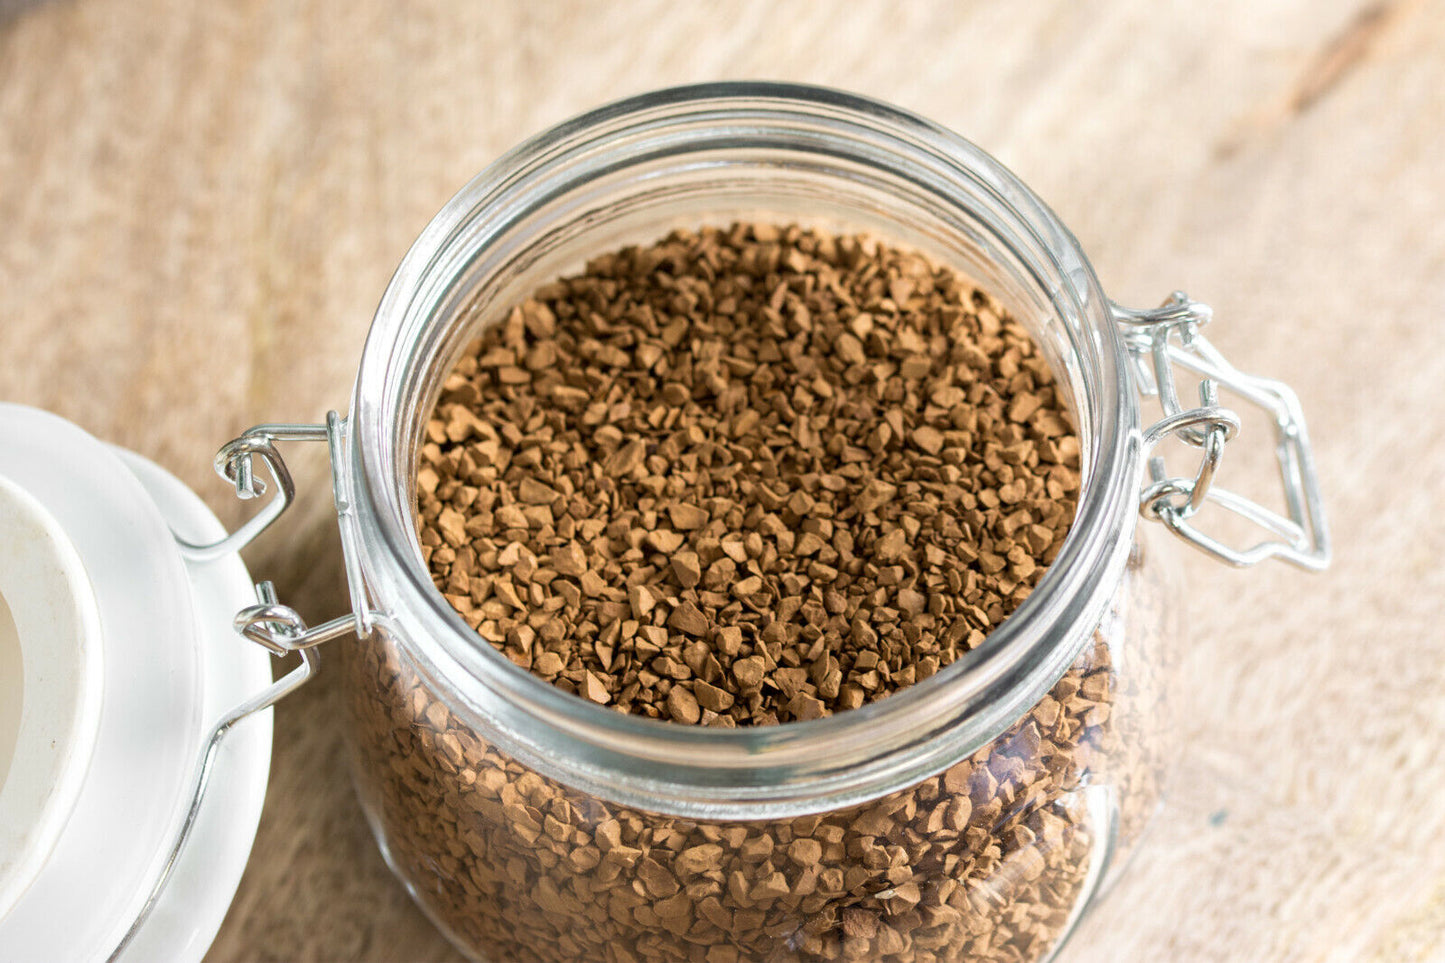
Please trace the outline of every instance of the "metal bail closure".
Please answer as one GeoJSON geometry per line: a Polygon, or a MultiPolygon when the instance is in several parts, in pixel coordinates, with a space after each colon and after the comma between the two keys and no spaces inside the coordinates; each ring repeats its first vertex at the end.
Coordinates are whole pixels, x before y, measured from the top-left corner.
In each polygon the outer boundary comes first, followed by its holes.
{"type": "Polygon", "coordinates": [[[1212,319],[1212,309],[1175,291],[1157,310],[1134,310],[1110,305],[1136,367],[1136,379],[1141,396],[1157,396],[1164,416],[1143,431],[1149,478],[1140,495],[1140,514],[1161,522],[1191,545],[1234,566],[1251,566],[1274,556],[1309,570],[1321,570],[1330,563],[1328,532],[1303,413],[1293,391],[1280,382],[1243,374],[1220,355],[1198,331],[1212,319]],[[1275,451],[1289,517],[1213,484],[1225,449],[1241,429],[1238,414],[1218,404],[1221,386],[1270,414],[1275,430],[1275,451]],[[1266,531],[1269,536],[1243,548],[1232,547],[1201,531],[1191,520],[1208,502],[1232,512],[1266,531]],[[1200,465],[1193,478],[1169,476],[1163,458],[1149,454],[1170,434],[1202,452],[1200,465]],[[1181,402],[1174,374],[1175,365],[1200,377],[1198,406],[1188,408],[1181,402]]]}
{"type": "MultiPolygon", "coordinates": [[[[275,443],[282,441],[325,441],[328,445],[332,470],[333,499],[340,521],[352,514],[349,492],[343,478],[345,422],[332,410],[325,425],[271,424],[257,425],[222,447],[214,459],[217,474],[234,485],[238,499],[247,500],[263,496],[269,485],[257,476],[254,461],[259,457],[276,488],[269,502],[243,525],[223,539],[207,545],[194,545],[177,538],[183,553],[191,559],[206,560],[239,551],[278,518],[294,499],[295,489],[291,475],[275,443]]],[[[351,632],[363,638],[370,635],[371,619],[362,595],[359,564],[347,540],[346,525],[342,525],[343,549],[353,612],[310,628],[293,608],[279,603],[269,580],[257,583],[257,604],[241,609],[233,622],[237,632],[278,655],[306,649],[351,632]]]]}
{"type": "MultiPolygon", "coordinates": [[[[358,561],[349,543],[347,525],[342,525],[343,547],[354,612],[310,629],[295,610],[279,603],[269,580],[256,584],[257,603],[240,610],[233,623],[237,632],[280,656],[296,651],[301,661],[266,688],[224,713],[211,727],[192,775],[189,802],[182,822],[141,909],[109,958],[110,963],[118,962],[150,916],[170,879],[194,828],[224,738],[237,723],[277,702],[311,679],[319,661],[313,646],[353,631],[364,638],[370,634],[371,616],[364,603],[358,561]]],[[[175,536],[182,555],[193,562],[207,562],[238,552],[283,513],[295,496],[293,479],[275,443],[297,441],[326,441],[329,447],[335,503],[339,519],[345,520],[352,512],[344,470],[345,422],[333,410],[324,425],[273,424],[256,426],[221,448],[215,459],[215,471],[234,486],[239,499],[258,498],[274,485],[270,499],[262,509],[232,533],[210,544],[195,544],[175,536]],[[270,480],[257,477],[255,461],[259,457],[270,480]]]]}

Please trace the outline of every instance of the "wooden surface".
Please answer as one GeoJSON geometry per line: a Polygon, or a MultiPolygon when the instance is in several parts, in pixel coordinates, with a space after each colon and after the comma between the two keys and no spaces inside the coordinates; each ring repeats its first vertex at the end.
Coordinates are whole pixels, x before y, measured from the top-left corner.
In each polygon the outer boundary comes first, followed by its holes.
{"type": "MultiPolygon", "coordinates": [[[[1071,961],[1408,961],[1445,959],[1445,541],[1441,502],[1445,443],[1445,3],[1306,0],[1179,3],[730,2],[389,4],[378,0],[244,4],[157,0],[0,4],[0,398],[49,408],[176,471],[232,523],[239,513],[207,467],[214,447],[254,421],[315,420],[345,402],[371,312],[403,251],[449,194],[504,149],[542,127],[605,100],[667,84],[716,78],[779,77],[847,87],[923,112],[988,148],[1033,186],[1076,232],[1115,299],[1146,306],[1178,286],[1216,306],[1212,339],[1242,367],[1293,383],[1308,410],[1337,543],[1335,568],[1315,578],[1276,565],[1241,574],[1192,556],[1184,564],[1191,635],[1177,699],[1189,732],[1171,802],[1134,870],[1091,917],[1068,954],[1071,961]]],[[[329,677],[280,707],[271,784],[253,859],[209,960],[447,960],[455,958],[386,872],[348,790],[329,677]]],[[[343,604],[333,528],[315,460],[298,468],[307,498],[248,558],[311,616],[330,616],[343,604]]]]}

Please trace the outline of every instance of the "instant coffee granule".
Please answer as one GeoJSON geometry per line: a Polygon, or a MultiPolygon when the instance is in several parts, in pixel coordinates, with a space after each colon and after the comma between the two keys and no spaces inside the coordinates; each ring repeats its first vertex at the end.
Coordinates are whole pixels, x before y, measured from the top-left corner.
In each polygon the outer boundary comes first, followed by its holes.
{"type": "Polygon", "coordinates": [[[666,816],[612,804],[549,779],[500,750],[446,707],[402,650],[381,634],[343,652],[357,786],[369,818],[385,838],[388,860],[437,924],[472,956],[495,963],[974,963],[1021,963],[1045,957],[1066,929],[1091,871],[1116,832],[1115,853],[1128,851],[1157,799],[1161,755],[1157,677],[1150,670],[1157,643],[1159,587],[1149,570],[1135,565],[1082,657],[1031,711],[990,744],[942,773],[905,790],[856,807],[787,820],[712,822],[666,816]],[[1114,826],[1108,811],[1113,798],[1121,806],[1114,826]]]}
{"type": "MultiPolygon", "coordinates": [[[[1036,345],[993,299],[953,272],[886,245],[801,231],[741,226],[683,234],[593,260],[583,274],[542,288],[471,346],[446,381],[421,455],[417,489],[422,549],[438,586],[465,619],[514,662],[568,691],[614,709],[688,724],[753,725],[812,718],[881,698],[936,671],[977,643],[1028,595],[1072,520],[1080,454],[1061,396],[1036,345]]],[[[1020,721],[969,758],[912,787],[859,806],[786,820],[711,823],[621,807],[554,781],[504,752],[452,711],[398,645],[381,633],[345,652],[358,788],[391,862],[435,921],[469,953],[492,962],[1025,961],[1042,958],[1066,929],[1107,837],[1129,844],[1158,796],[1155,584],[1136,556],[1103,622],[1073,668],[1020,721]]]]}
{"type": "Polygon", "coordinates": [[[772,724],[854,708],[928,677],[969,649],[1022,602],[1056,553],[1072,520],[1079,483],[1079,445],[1048,364],[1027,332],[990,296],[950,269],[882,243],[788,228],[740,226],[673,233],[659,243],[598,257],[581,274],[544,287],[471,345],[445,384],[427,432],[417,479],[420,540],[435,583],[467,621],[518,665],[582,698],[632,713],[706,725],[772,724]]]}

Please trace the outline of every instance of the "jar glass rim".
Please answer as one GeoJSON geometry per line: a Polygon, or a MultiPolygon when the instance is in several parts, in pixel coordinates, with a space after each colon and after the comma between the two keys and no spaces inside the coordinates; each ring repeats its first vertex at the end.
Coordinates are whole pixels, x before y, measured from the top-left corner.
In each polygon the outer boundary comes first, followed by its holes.
{"type": "Polygon", "coordinates": [[[749,816],[811,811],[899,789],[960,759],[1001,732],[1051,686],[1079,653],[1122,575],[1134,527],[1138,464],[1138,415],[1123,344],[1097,277],[1074,237],[1043,202],[1004,166],[964,138],[913,114],[866,98],[825,88],[750,82],[708,84],[662,90],[607,105],[544,131],[503,156],[459,191],[433,219],[406,255],[383,296],[363,353],[348,428],[348,460],[356,542],[379,623],[448,683],[479,684],[503,748],[567,781],[626,803],[704,814],[746,804],[749,816]],[[1094,392],[1076,401],[1092,424],[1085,450],[1086,476],[1073,525],[1059,553],[1027,600],[977,646],[932,677],[865,706],[818,720],[736,729],[688,726],[642,718],[591,704],[534,676],[479,639],[434,587],[419,554],[409,484],[398,476],[413,464],[396,439],[416,402],[402,388],[418,365],[437,363],[418,348],[418,334],[437,321],[450,282],[479,246],[528,211],[521,196],[530,179],[597,151],[628,130],[675,128],[674,141],[685,143],[682,127],[711,117],[769,119],[821,117],[885,144],[942,178],[959,178],[1003,207],[1046,260],[1048,294],[1076,306],[1094,392]],[[608,766],[627,759],[633,776],[619,787],[608,766]],[[899,751],[931,741],[932,751],[899,751]]]}

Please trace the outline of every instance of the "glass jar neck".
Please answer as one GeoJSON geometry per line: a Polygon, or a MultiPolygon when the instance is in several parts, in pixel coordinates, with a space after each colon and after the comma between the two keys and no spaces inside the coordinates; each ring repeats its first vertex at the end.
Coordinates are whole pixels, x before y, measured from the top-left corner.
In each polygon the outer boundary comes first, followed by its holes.
{"type": "Polygon", "coordinates": [[[1070,234],[1022,182],[969,142],[893,107],[828,90],[768,84],[722,84],[668,90],[611,105],[546,132],[500,159],[448,202],[408,253],[382,300],[362,359],[350,421],[350,465],[356,508],[354,537],[381,627],[397,639],[430,683],[504,750],[548,776],[619,803],[692,817],[782,817],[848,805],[903,788],[958,761],[998,735],[1057,681],[1088,640],[1121,578],[1133,535],[1138,466],[1138,415],[1121,340],[1094,272],[1070,234]],[[414,524],[414,475],[421,433],[443,379],[468,339],[535,287],[602,250],[654,238],[672,227],[765,218],[851,232],[872,232],[917,248],[965,272],[998,297],[1034,334],[1072,400],[1082,445],[1084,481],[1075,522],[1058,556],[1026,602],[979,645],[934,676],[870,705],[820,720],[749,729],[713,729],[658,722],[603,709],[562,691],[518,668],[477,635],[434,588],[421,557],[414,524]]]}

